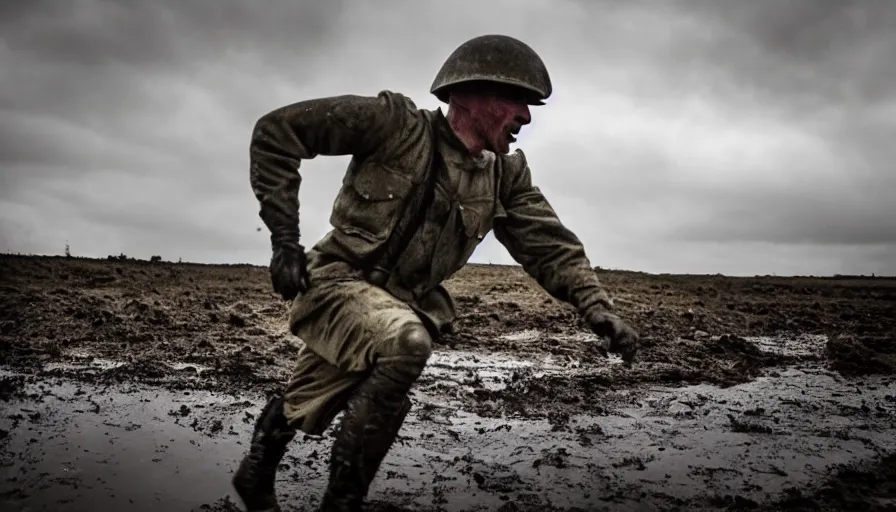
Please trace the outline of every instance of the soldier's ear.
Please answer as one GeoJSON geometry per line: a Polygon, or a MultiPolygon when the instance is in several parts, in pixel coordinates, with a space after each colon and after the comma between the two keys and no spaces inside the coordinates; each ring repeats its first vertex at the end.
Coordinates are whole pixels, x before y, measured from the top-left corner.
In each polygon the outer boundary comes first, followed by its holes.
{"type": "Polygon", "coordinates": [[[448,100],[449,106],[453,106],[461,108],[465,110],[469,110],[469,102],[470,98],[468,94],[465,94],[463,90],[456,89],[449,92],[448,100]]]}

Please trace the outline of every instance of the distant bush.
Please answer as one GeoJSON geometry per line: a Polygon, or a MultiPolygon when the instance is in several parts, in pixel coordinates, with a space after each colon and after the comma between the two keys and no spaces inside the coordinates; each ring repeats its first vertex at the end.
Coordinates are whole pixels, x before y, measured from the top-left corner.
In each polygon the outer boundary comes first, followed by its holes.
{"type": "Polygon", "coordinates": [[[111,255],[107,256],[107,260],[112,261],[134,261],[137,259],[128,257],[123,253],[122,253],[117,256],[111,255]]]}

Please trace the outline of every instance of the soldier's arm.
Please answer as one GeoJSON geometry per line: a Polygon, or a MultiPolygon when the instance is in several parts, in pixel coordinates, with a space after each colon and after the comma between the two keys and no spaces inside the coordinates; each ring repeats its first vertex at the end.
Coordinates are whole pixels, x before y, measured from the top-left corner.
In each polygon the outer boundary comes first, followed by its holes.
{"type": "Polygon", "coordinates": [[[385,91],[374,97],[347,95],[303,101],[279,108],[261,117],[253,128],[250,146],[250,182],[252,190],[260,205],[259,215],[270,231],[272,243],[297,243],[299,238],[299,191],[301,180],[299,169],[302,160],[312,159],[319,155],[365,155],[373,153],[383,146],[390,135],[400,132],[402,122],[413,104],[402,95],[385,91]]]}
{"type": "Polygon", "coordinates": [[[505,246],[512,257],[552,296],[573,306],[582,314],[595,306],[612,310],[612,303],[592,267],[579,238],[563,224],[539,188],[533,185],[529,166],[522,151],[518,150],[506,158],[505,172],[502,188],[502,203],[504,212],[495,219],[494,230],[497,239],[505,246]]]}

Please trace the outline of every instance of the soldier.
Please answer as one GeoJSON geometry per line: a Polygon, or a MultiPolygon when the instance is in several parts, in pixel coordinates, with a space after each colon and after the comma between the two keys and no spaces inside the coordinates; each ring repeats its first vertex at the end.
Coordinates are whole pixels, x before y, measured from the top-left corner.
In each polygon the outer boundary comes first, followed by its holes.
{"type": "Polygon", "coordinates": [[[447,112],[419,109],[404,95],[386,90],[373,97],[350,95],[305,101],[280,108],[262,117],[254,127],[250,149],[251,186],[260,204],[260,216],[270,231],[273,254],[270,267],[273,289],[291,303],[288,328],[305,342],[293,375],[282,394],[270,399],[259,416],[249,450],[232,481],[249,511],[278,511],[274,482],[277,466],[298,430],[319,436],[341,410],[345,413],[331,452],[328,483],[320,509],[326,511],[359,511],[372,481],[410,409],[409,391],[425,367],[434,343],[453,326],[456,304],[441,284],[465,265],[477,245],[491,231],[529,275],[554,297],[575,306],[591,329],[610,340],[609,351],[619,353],[629,365],[637,352],[638,334],[611,311],[612,303],[595,274],[578,238],[563,225],[534,182],[523,151],[509,152],[519,130],[531,121],[529,105],[543,105],[553,89],[543,61],[527,44],[508,36],[488,35],[467,40],[450,55],[435,78],[431,92],[449,107],[447,112]],[[330,217],[333,229],[307,253],[300,242],[298,211],[301,162],[320,155],[353,155],[330,217]]]}

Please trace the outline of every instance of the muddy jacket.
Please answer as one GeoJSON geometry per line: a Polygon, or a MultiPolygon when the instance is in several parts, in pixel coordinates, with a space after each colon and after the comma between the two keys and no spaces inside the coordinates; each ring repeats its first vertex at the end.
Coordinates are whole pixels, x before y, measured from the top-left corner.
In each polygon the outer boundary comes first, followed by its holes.
{"type": "Polygon", "coordinates": [[[260,216],[271,232],[272,242],[298,240],[300,163],[320,155],[353,155],[329,219],[333,228],[311,251],[330,260],[337,259],[368,274],[379,267],[378,283],[397,297],[421,309],[440,325],[453,321],[453,301],[433,298],[433,294],[448,296],[440,284],[465,265],[479,243],[491,230],[512,256],[548,293],[583,312],[594,306],[611,307],[609,300],[590,264],[580,240],[564,226],[533,180],[523,151],[497,157],[487,151],[482,158],[473,158],[454,134],[442,112],[418,109],[409,98],[386,90],[375,97],[344,96],[304,101],[278,109],[262,117],[254,127],[250,151],[251,186],[260,204],[260,216]],[[434,192],[429,202],[424,199],[429,178],[434,192]]]}

